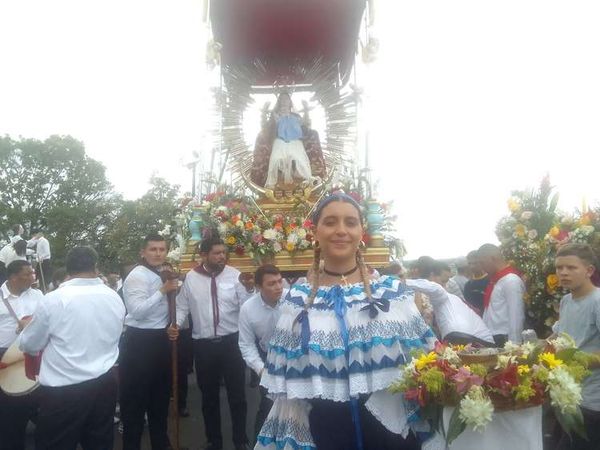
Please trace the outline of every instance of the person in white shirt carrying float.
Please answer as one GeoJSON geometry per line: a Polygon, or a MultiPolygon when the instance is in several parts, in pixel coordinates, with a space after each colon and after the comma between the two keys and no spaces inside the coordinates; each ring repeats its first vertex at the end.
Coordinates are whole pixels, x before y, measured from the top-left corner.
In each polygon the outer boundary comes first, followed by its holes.
{"type": "MultiPolygon", "coordinates": [[[[465,301],[450,292],[446,292],[446,296],[430,296],[429,300],[433,308],[435,323],[439,332],[440,339],[451,344],[472,344],[484,347],[491,347],[495,345],[491,333],[478,315],[465,301]]],[[[443,287],[451,272],[448,265],[440,261],[431,260],[430,264],[423,264],[420,268],[420,275],[428,280],[436,283],[443,287]]],[[[416,279],[414,283],[420,283],[416,279]]]]}
{"type": "Polygon", "coordinates": [[[492,244],[484,244],[479,248],[478,253],[482,269],[489,274],[489,282],[484,293],[484,311],[483,318],[484,322],[492,334],[497,347],[503,347],[507,341],[522,343],[522,333],[525,323],[525,303],[523,299],[525,292],[525,284],[521,278],[519,271],[508,264],[502,255],[499,247],[492,244]]]}
{"type": "Polygon", "coordinates": [[[105,285],[97,276],[96,266],[98,254],[91,247],[76,247],[69,252],[66,258],[66,266],[70,279],[62,284],[61,288],[48,294],[39,303],[33,314],[33,318],[21,334],[20,348],[23,352],[34,355],[43,350],[39,375],[40,389],[40,406],[36,429],[36,449],[75,449],[79,443],[83,449],[109,449],[113,447],[113,415],[117,399],[117,377],[113,370],[119,354],[118,345],[125,315],[125,307],[117,294],[105,285]]]}
{"type": "MultiPolygon", "coordinates": [[[[279,304],[281,300],[287,293],[287,289],[283,289],[283,278],[278,268],[270,263],[258,268],[254,276],[255,284],[259,292],[246,301],[241,307],[239,319],[239,346],[246,365],[260,378],[264,369],[270,340],[280,315],[279,304]]],[[[259,385],[260,401],[255,421],[255,436],[258,434],[272,406],[272,401],[267,396],[267,390],[259,385]]]]}
{"type": "Polygon", "coordinates": [[[250,277],[244,276],[236,269],[226,264],[227,256],[226,247],[219,237],[208,237],[201,241],[199,251],[202,260],[199,265],[187,274],[183,285],[177,297],[177,328],[169,327],[169,335],[171,339],[177,339],[180,327],[190,313],[193,321],[192,333],[195,364],[198,385],[202,394],[202,409],[208,444],[207,449],[216,450],[223,448],[220,414],[220,379],[224,378],[232,420],[234,445],[236,450],[247,449],[246,421],[247,407],[245,395],[245,364],[238,345],[238,323],[240,307],[254,292],[254,280],[250,277]]]}
{"type": "Polygon", "coordinates": [[[162,281],[159,272],[165,262],[168,252],[168,244],[164,238],[158,234],[151,234],[145,237],[141,252],[142,263],[131,270],[123,284],[123,296],[127,312],[125,320],[126,329],[122,344],[122,356],[119,362],[120,382],[120,407],[123,426],[123,450],[139,450],[144,426],[144,417],[147,413],[151,446],[153,450],[164,450],[170,447],[167,431],[167,420],[170,397],[171,377],[170,347],[166,330],[169,323],[167,293],[178,289],[178,280],[162,281]]]}

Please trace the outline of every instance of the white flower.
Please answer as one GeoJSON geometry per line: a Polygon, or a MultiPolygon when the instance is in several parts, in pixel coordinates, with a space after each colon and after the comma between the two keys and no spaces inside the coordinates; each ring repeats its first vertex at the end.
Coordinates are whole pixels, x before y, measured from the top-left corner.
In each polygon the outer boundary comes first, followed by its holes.
{"type": "Polygon", "coordinates": [[[297,230],[297,234],[300,239],[305,239],[305,238],[307,234],[306,230],[304,228],[300,228],[297,230]]]}
{"type": "Polygon", "coordinates": [[[287,238],[287,242],[289,243],[296,244],[298,240],[298,236],[294,233],[290,233],[287,238]]]}
{"type": "Polygon", "coordinates": [[[221,236],[225,236],[227,233],[228,227],[227,223],[220,223],[218,226],[218,231],[221,236]]]}
{"type": "Polygon", "coordinates": [[[509,364],[514,363],[515,363],[516,359],[516,356],[510,355],[500,355],[498,356],[497,365],[494,367],[497,369],[505,369],[509,364]]]}
{"type": "Polygon", "coordinates": [[[533,229],[528,231],[528,238],[532,240],[533,240],[537,238],[538,234],[537,230],[533,229]]]}
{"type": "Polygon", "coordinates": [[[529,220],[533,216],[533,212],[531,211],[523,211],[520,218],[522,219],[520,220],[529,220]]]}
{"type": "Polygon", "coordinates": [[[461,360],[456,351],[449,346],[444,349],[444,350],[441,356],[443,360],[447,360],[450,364],[455,365],[459,365],[461,364],[461,360]]]}
{"type": "Polygon", "coordinates": [[[245,226],[244,222],[242,221],[244,220],[239,220],[236,222],[236,226],[239,228],[243,229],[245,226]]]}
{"type": "Polygon", "coordinates": [[[470,426],[476,431],[484,431],[488,423],[491,422],[494,409],[491,401],[485,394],[483,390],[480,386],[472,386],[464,398],[460,402],[459,418],[467,425],[470,426]]]}
{"type": "Polygon", "coordinates": [[[577,347],[576,343],[572,337],[566,333],[561,333],[558,337],[554,339],[549,341],[551,345],[555,348],[556,352],[558,352],[562,350],[569,349],[577,347]]]}
{"type": "Polygon", "coordinates": [[[207,208],[212,204],[209,201],[205,200],[201,202],[201,207],[206,208],[207,208]]]}
{"type": "Polygon", "coordinates": [[[415,366],[416,360],[418,358],[413,358],[409,363],[405,365],[403,369],[404,377],[409,378],[411,378],[414,374],[418,373],[415,366]]]}
{"type": "Polygon", "coordinates": [[[277,232],[275,229],[271,228],[266,230],[263,232],[263,237],[268,240],[275,240],[277,237],[277,232]]]}
{"type": "Polygon", "coordinates": [[[511,341],[507,341],[504,346],[504,350],[511,353],[517,353],[520,351],[521,347],[520,345],[516,344],[511,341]]]}
{"type": "Polygon", "coordinates": [[[273,245],[273,249],[276,253],[281,251],[282,249],[282,247],[280,243],[279,242],[275,242],[273,245]]]}
{"type": "Polygon", "coordinates": [[[563,414],[574,414],[582,400],[581,387],[563,366],[559,366],[551,371],[548,376],[548,389],[550,396],[552,405],[559,407],[563,414]]]}
{"type": "Polygon", "coordinates": [[[310,242],[304,239],[300,241],[300,245],[299,243],[300,248],[305,249],[310,248],[311,244],[310,242]]]}

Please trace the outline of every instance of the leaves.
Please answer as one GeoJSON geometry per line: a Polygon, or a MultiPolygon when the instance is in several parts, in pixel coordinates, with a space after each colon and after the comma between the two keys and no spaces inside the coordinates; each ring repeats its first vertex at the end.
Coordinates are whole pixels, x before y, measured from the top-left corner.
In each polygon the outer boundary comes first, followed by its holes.
{"type": "Polygon", "coordinates": [[[460,407],[455,407],[449,421],[447,434],[446,435],[446,442],[449,446],[466,428],[466,424],[460,417],[460,407]]]}
{"type": "Polygon", "coordinates": [[[572,432],[574,432],[581,437],[586,440],[588,439],[586,432],[584,423],[584,419],[580,408],[577,408],[577,412],[575,414],[567,415],[562,414],[559,407],[553,407],[555,415],[561,426],[564,431],[571,435],[572,432]]]}

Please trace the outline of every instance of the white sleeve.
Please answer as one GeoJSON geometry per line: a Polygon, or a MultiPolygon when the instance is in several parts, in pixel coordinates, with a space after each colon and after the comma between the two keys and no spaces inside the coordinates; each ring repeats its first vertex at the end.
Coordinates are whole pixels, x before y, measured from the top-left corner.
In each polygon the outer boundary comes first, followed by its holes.
{"type": "Polygon", "coordinates": [[[176,322],[178,327],[181,327],[185,321],[188,315],[190,310],[189,303],[190,298],[189,293],[189,284],[187,276],[182,287],[176,298],[176,322]]]}
{"type": "Polygon", "coordinates": [[[239,339],[238,343],[243,358],[247,365],[258,374],[263,370],[264,364],[256,346],[256,337],[253,331],[250,323],[247,308],[241,307],[239,318],[239,339]]]}
{"type": "Polygon", "coordinates": [[[19,337],[20,340],[19,347],[22,352],[35,355],[45,348],[49,341],[50,333],[50,329],[48,305],[47,299],[39,302],[31,321],[23,330],[19,337]]]}
{"type": "Polygon", "coordinates": [[[509,323],[508,339],[515,343],[521,343],[522,339],[522,333],[525,321],[525,304],[523,298],[525,291],[525,287],[523,281],[516,276],[506,280],[506,283],[503,287],[503,293],[507,303],[509,323]]]}
{"type": "Polygon", "coordinates": [[[256,293],[256,289],[254,289],[250,292],[248,292],[241,282],[238,280],[236,280],[235,283],[236,296],[240,306],[253,295],[256,293]]]}
{"type": "Polygon", "coordinates": [[[409,287],[420,293],[427,295],[432,305],[437,308],[444,304],[444,303],[448,301],[448,295],[446,291],[440,284],[423,279],[407,279],[405,283],[409,287]]]}
{"type": "Polygon", "coordinates": [[[142,274],[133,272],[126,279],[123,286],[123,291],[124,301],[129,315],[136,320],[144,320],[152,310],[162,301],[166,301],[166,295],[162,294],[159,289],[148,297],[148,281],[142,274]]]}

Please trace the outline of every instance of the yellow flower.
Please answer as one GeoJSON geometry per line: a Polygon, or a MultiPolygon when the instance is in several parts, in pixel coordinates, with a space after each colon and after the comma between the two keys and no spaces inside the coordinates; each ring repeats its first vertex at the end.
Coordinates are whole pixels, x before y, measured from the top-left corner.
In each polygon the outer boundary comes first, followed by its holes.
{"type": "Polygon", "coordinates": [[[555,274],[549,274],[546,281],[548,287],[551,292],[555,291],[559,284],[559,280],[557,275],[555,274]]]}
{"type": "Polygon", "coordinates": [[[515,227],[515,234],[519,237],[524,237],[527,231],[527,228],[522,224],[517,224],[515,227]]]}
{"type": "Polygon", "coordinates": [[[437,359],[437,354],[434,352],[430,352],[430,353],[426,355],[424,354],[420,356],[417,360],[415,364],[415,366],[417,370],[421,370],[427,366],[428,365],[434,363],[437,359]]]}
{"type": "Polygon", "coordinates": [[[559,235],[560,231],[560,228],[557,226],[553,226],[549,231],[550,236],[554,238],[555,238],[559,235]]]}
{"type": "Polygon", "coordinates": [[[520,210],[521,206],[520,202],[515,198],[513,197],[508,200],[508,207],[511,212],[516,212],[520,210]]]}
{"type": "Polygon", "coordinates": [[[553,369],[562,365],[563,365],[563,361],[559,359],[557,359],[553,353],[546,352],[539,355],[538,360],[541,363],[545,363],[546,365],[549,369],[553,369]]]}
{"type": "Polygon", "coordinates": [[[584,226],[592,224],[591,223],[591,217],[589,213],[585,213],[587,214],[582,215],[578,222],[580,226],[581,225],[584,226]]]}
{"type": "Polygon", "coordinates": [[[236,243],[236,239],[235,236],[230,236],[226,239],[226,243],[230,245],[234,245],[236,243]]]}
{"type": "Polygon", "coordinates": [[[286,246],[286,250],[289,252],[292,252],[295,248],[295,244],[291,242],[287,242],[286,246]]]}
{"type": "Polygon", "coordinates": [[[527,365],[519,365],[517,368],[519,376],[520,375],[522,375],[526,374],[530,372],[530,367],[527,365]]]}

